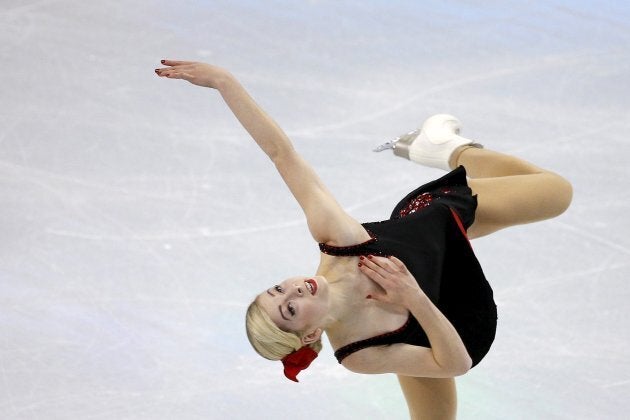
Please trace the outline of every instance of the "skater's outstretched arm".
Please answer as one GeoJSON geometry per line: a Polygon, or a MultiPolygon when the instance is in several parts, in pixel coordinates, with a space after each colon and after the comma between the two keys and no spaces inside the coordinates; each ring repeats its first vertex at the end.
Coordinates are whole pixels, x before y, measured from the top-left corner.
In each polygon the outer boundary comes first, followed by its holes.
{"type": "Polygon", "coordinates": [[[183,61],[163,60],[164,68],[155,70],[160,77],[186,80],[195,85],[217,89],[235,116],[260,147],[274,163],[278,171],[305,213],[310,231],[316,241],[340,246],[352,244],[369,239],[369,235],[361,225],[344,211],[311,167],[295,150],[289,138],[270,116],[258,105],[233,75],[219,67],[203,63],[183,61]]]}

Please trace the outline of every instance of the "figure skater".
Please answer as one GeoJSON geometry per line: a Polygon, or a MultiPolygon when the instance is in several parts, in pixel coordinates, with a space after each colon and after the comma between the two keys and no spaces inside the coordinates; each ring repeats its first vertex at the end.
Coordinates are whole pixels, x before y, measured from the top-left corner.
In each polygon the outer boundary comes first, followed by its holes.
{"type": "Polygon", "coordinates": [[[321,336],[325,332],[339,362],[350,371],[367,374],[396,373],[412,418],[454,418],[456,414],[456,393],[454,377],[465,373],[480,362],[488,351],[495,336],[497,316],[492,291],[468,241],[510,226],[548,219],[563,213],[571,203],[572,187],[563,177],[517,158],[488,150],[459,134],[460,123],[454,116],[442,114],[428,118],[420,128],[378,149],[392,148],[395,154],[422,164],[451,171],[442,177],[417,188],[396,205],[388,221],[360,224],[343,210],[308,163],[297,153],[281,128],[259,107],[233,75],[221,68],[203,63],[163,60],[164,67],[155,71],[161,77],[186,80],[193,84],[218,90],[232,112],[272,162],[304,212],[311,235],[319,244],[321,259],[316,275],[292,277],[270,287],[258,295],[248,309],[246,317],[247,335],[254,349],[266,359],[282,361],[287,378],[297,381],[297,373],[308,366],[321,349],[321,336]]]}

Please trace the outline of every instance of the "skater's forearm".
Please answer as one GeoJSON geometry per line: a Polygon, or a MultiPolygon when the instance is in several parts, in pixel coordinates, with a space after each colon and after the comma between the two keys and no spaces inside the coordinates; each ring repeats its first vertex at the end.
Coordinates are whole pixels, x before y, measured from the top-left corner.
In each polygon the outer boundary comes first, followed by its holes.
{"type": "Polygon", "coordinates": [[[468,353],[458,333],[451,323],[431,301],[424,293],[417,293],[413,298],[409,299],[408,308],[421,325],[427,336],[431,345],[433,356],[437,364],[446,370],[451,370],[460,374],[469,370],[472,362],[468,353]]]}
{"type": "Polygon", "coordinates": [[[264,152],[275,162],[279,159],[294,151],[291,142],[284,132],[278,125],[254,100],[235,77],[228,73],[222,80],[218,89],[226,103],[238,120],[264,152]]]}

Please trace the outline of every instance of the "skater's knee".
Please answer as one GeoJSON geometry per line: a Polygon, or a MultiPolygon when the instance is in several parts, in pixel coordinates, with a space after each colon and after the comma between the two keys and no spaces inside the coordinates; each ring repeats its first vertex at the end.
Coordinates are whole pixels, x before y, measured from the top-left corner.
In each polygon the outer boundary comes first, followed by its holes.
{"type": "Polygon", "coordinates": [[[571,203],[573,195],[573,187],[569,181],[560,175],[554,173],[550,173],[555,194],[553,196],[553,202],[551,203],[553,215],[554,217],[563,213],[567,210],[571,203]]]}

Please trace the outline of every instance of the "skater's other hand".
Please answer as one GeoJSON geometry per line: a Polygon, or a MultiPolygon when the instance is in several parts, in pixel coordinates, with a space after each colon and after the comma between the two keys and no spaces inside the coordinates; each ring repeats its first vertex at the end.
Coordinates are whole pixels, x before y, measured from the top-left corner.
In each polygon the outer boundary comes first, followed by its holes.
{"type": "Polygon", "coordinates": [[[391,257],[387,258],[375,256],[362,257],[359,268],[365,275],[379,285],[383,291],[372,294],[371,298],[381,301],[401,305],[408,308],[416,295],[423,293],[414,277],[408,270],[402,261],[395,257],[391,257]]]}

